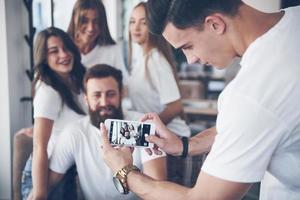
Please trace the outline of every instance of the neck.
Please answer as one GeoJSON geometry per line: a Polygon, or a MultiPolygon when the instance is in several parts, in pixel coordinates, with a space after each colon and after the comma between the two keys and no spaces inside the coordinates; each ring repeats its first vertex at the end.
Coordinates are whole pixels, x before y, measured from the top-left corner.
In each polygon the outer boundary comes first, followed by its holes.
{"type": "Polygon", "coordinates": [[[240,7],[237,15],[229,20],[233,25],[231,31],[233,32],[231,40],[235,48],[238,55],[242,56],[251,43],[264,34],[277,24],[285,13],[283,11],[274,13],[265,13],[257,10],[245,4],[240,7]]]}
{"type": "Polygon", "coordinates": [[[81,41],[76,41],[76,44],[79,49],[81,54],[86,54],[90,52],[96,45],[97,44],[96,41],[89,43],[84,43],[81,41]]]}
{"type": "Polygon", "coordinates": [[[141,46],[143,50],[143,54],[145,55],[152,49],[150,45],[146,42],[142,44],[139,45],[141,46]]]}

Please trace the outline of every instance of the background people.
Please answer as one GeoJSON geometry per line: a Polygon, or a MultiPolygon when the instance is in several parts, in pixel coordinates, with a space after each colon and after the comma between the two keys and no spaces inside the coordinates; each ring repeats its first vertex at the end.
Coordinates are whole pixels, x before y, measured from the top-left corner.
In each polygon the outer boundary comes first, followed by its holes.
{"type": "Polygon", "coordinates": [[[131,68],[130,77],[128,83],[129,97],[132,102],[133,109],[142,113],[153,112],[157,112],[164,123],[177,134],[181,136],[190,136],[189,128],[184,121],[179,117],[183,110],[178,87],[176,80],[176,69],[171,54],[171,49],[163,37],[154,35],[149,32],[146,19],[145,3],[141,1],[133,10],[130,18],[129,27],[129,42],[130,46],[129,51],[129,60],[131,68]],[[132,54],[131,42],[137,43],[141,50],[142,54],[138,55],[132,54]]]}

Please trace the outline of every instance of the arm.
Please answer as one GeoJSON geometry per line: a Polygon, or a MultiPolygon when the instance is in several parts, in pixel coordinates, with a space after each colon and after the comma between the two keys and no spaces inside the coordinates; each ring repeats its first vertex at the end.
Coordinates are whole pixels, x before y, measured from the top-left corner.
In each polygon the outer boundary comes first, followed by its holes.
{"type": "MultiPolygon", "coordinates": [[[[133,171],[127,175],[127,182],[131,191],[135,193],[139,196],[144,199],[176,199],[180,200],[185,199],[194,200],[225,200],[232,199],[230,200],[240,199],[247,191],[250,188],[251,184],[247,183],[240,183],[228,181],[209,175],[202,171],[199,175],[196,185],[192,188],[188,188],[172,183],[165,181],[158,181],[140,173],[140,172],[133,171]]],[[[124,147],[117,149],[113,148],[109,143],[106,129],[102,123],[100,131],[103,151],[102,151],[104,160],[111,169],[113,173],[115,173],[125,166],[132,164],[133,161],[130,149],[128,147],[124,147]]]]}
{"type": "Polygon", "coordinates": [[[127,179],[130,190],[135,193],[139,196],[144,199],[169,199],[180,200],[184,199],[195,200],[229,200],[241,199],[248,190],[252,184],[246,183],[239,183],[227,181],[211,176],[203,172],[200,173],[196,184],[193,188],[189,188],[178,185],[170,182],[164,181],[156,181],[140,173],[136,172],[128,173],[128,179],[127,179]]]}
{"type": "Polygon", "coordinates": [[[33,188],[33,198],[36,199],[46,199],[47,193],[47,188],[48,166],[48,161],[47,148],[53,125],[53,120],[51,120],[43,118],[37,118],[35,119],[34,130],[34,135],[33,144],[34,142],[33,151],[33,164],[32,168],[33,188]]]}
{"type": "Polygon", "coordinates": [[[216,134],[217,134],[216,127],[214,126],[199,133],[193,137],[192,136],[189,140],[189,150],[188,154],[192,156],[201,154],[209,152],[214,141],[216,134]]]}
{"type": "Polygon", "coordinates": [[[181,100],[180,99],[173,102],[166,104],[166,106],[165,108],[159,115],[160,118],[164,124],[168,124],[171,121],[182,112],[183,109],[181,100]]]}
{"type": "Polygon", "coordinates": [[[151,177],[156,180],[166,180],[167,175],[166,173],[167,169],[166,164],[166,157],[164,156],[165,157],[160,157],[149,161],[143,164],[143,172],[147,175],[151,177]]]}

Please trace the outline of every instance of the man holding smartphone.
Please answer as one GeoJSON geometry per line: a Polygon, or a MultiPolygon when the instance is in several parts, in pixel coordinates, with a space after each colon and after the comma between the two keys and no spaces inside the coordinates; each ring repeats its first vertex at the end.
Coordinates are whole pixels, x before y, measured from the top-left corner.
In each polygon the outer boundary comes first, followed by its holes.
{"type": "MultiPolygon", "coordinates": [[[[156,114],[147,114],[144,119],[152,119],[156,125],[157,136],[149,136],[148,141],[153,142],[166,152],[175,155],[194,155],[210,151],[198,177],[196,184],[192,189],[166,182],[154,181],[136,171],[127,174],[126,182],[130,189],[144,199],[230,200],[241,199],[253,183],[261,181],[260,199],[280,199],[300,200],[300,106],[299,102],[300,92],[300,61],[299,57],[300,47],[300,7],[293,7],[273,13],[264,13],[249,6],[240,0],[147,0],[148,24],[152,32],[163,35],[175,48],[182,50],[190,63],[200,62],[221,68],[225,68],[235,56],[241,57],[241,69],[233,81],[224,89],[218,100],[218,115],[216,126],[201,133],[187,140],[181,140],[169,131],[161,122],[156,114]]],[[[104,156],[106,162],[115,173],[132,164],[128,158],[130,152],[125,148],[115,151],[107,141],[105,127],[101,126],[104,156]]]]}
{"type": "MultiPolygon", "coordinates": [[[[89,116],[86,117],[69,125],[62,133],[59,138],[49,162],[49,183],[50,191],[63,177],[65,173],[72,165],[76,164],[80,183],[85,199],[115,199],[136,199],[137,197],[132,193],[126,196],[122,195],[116,190],[115,186],[124,193],[128,193],[128,188],[119,187],[118,182],[114,183],[111,178],[113,175],[102,159],[101,155],[99,131],[99,124],[107,119],[116,119],[137,120],[142,114],[130,112],[123,112],[121,105],[122,95],[122,75],[121,71],[113,67],[102,64],[96,65],[88,70],[85,75],[84,79],[85,99],[89,109],[89,116]]],[[[149,156],[144,149],[136,149],[133,153],[133,163],[141,169],[143,169],[143,172],[154,179],[161,180],[165,180],[166,176],[165,155],[155,156],[149,156]]],[[[123,180],[122,173],[116,181],[123,180]]],[[[126,170],[132,170],[135,168],[129,168],[126,170]]]]}

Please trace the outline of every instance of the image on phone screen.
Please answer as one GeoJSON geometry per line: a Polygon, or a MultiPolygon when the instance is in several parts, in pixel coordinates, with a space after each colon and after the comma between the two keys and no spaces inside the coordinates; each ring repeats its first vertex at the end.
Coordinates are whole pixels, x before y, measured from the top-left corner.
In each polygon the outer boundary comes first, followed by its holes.
{"type": "Polygon", "coordinates": [[[149,147],[149,143],[144,139],[150,134],[151,125],[137,122],[133,122],[125,121],[127,122],[121,121],[110,121],[109,138],[112,145],[121,145],[134,146],[149,147]]]}

